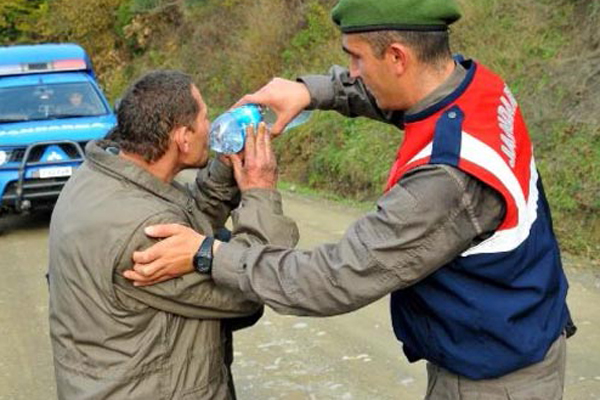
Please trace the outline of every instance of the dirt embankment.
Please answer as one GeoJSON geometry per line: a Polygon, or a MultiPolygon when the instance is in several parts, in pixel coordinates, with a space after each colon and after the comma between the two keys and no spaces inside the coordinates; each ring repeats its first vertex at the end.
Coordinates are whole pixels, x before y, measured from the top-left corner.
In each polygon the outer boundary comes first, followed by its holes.
{"type": "Polygon", "coordinates": [[[576,1],[575,12],[573,16],[572,31],[567,34],[571,40],[562,53],[562,57],[547,65],[552,71],[552,79],[546,88],[540,92],[536,99],[542,107],[546,108],[550,111],[542,114],[566,118],[570,123],[600,125],[600,71],[600,3],[596,0],[576,1]]]}

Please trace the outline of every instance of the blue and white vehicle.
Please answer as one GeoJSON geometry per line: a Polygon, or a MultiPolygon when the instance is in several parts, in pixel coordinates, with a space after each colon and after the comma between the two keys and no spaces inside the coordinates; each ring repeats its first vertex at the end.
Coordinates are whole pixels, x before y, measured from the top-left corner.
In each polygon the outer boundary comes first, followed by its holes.
{"type": "Polygon", "coordinates": [[[65,183],[77,167],[83,162],[85,144],[90,140],[102,138],[116,124],[116,118],[108,102],[97,84],[90,60],[83,48],[74,44],[45,44],[39,45],[0,47],[0,215],[10,212],[17,213],[40,207],[53,205],[65,183]]]}

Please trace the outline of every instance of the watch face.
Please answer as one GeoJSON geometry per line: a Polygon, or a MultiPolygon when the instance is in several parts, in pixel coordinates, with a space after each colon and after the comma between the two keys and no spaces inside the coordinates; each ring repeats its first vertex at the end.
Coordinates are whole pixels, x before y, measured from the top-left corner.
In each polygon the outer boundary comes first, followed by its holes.
{"type": "Polygon", "coordinates": [[[200,246],[198,250],[193,259],[194,266],[197,272],[204,274],[210,274],[212,266],[213,255],[212,251],[212,247],[214,242],[214,238],[210,237],[206,237],[200,246]]]}
{"type": "Polygon", "coordinates": [[[212,258],[207,258],[197,254],[194,261],[196,271],[200,272],[201,273],[209,273],[211,268],[212,262],[212,258]]]}

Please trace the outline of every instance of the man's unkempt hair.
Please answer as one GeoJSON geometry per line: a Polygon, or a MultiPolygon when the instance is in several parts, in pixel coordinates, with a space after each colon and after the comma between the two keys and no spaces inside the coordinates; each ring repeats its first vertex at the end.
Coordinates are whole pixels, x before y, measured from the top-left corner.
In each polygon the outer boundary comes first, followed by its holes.
{"type": "Polygon", "coordinates": [[[106,139],[116,143],[122,150],[141,156],[148,162],[155,162],[163,156],[168,149],[171,131],[179,126],[194,128],[195,120],[200,110],[197,102],[192,93],[193,81],[189,75],[174,70],[158,70],[146,74],[140,78],[128,88],[117,109],[117,126],[107,135],[106,139]]]}
{"type": "Polygon", "coordinates": [[[435,67],[441,65],[445,61],[452,57],[449,42],[449,34],[447,30],[441,31],[411,31],[389,30],[376,31],[357,33],[362,39],[369,43],[376,57],[381,58],[384,56],[386,50],[391,44],[396,42],[401,43],[415,50],[419,62],[435,67]]]}

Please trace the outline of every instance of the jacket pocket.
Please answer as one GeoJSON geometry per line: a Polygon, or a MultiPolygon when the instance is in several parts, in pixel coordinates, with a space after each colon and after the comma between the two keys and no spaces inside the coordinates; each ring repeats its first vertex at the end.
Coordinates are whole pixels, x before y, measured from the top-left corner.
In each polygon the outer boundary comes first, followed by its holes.
{"type": "Polygon", "coordinates": [[[178,362],[178,367],[172,371],[176,374],[172,377],[178,382],[179,390],[175,391],[180,394],[174,398],[189,399],[221,399],[225,397],[215,395],[220,392],[220,387],[227,387],[227,374],[220,342],[216,347],[205,349],[188,355],[185,360],[178,362]]]}
{"type": "Polygon", "coordinates": [[[202,400],[206,399],[217,400],[227,400],[231,399],[228,383],[228,375],[226,366],[221,364],[221,368],[214,369],[211,376],[208,377],[208,381],[203,384],[203,385],[188,389],[183,392],[181,398],[183,400],[202,400]]]}

